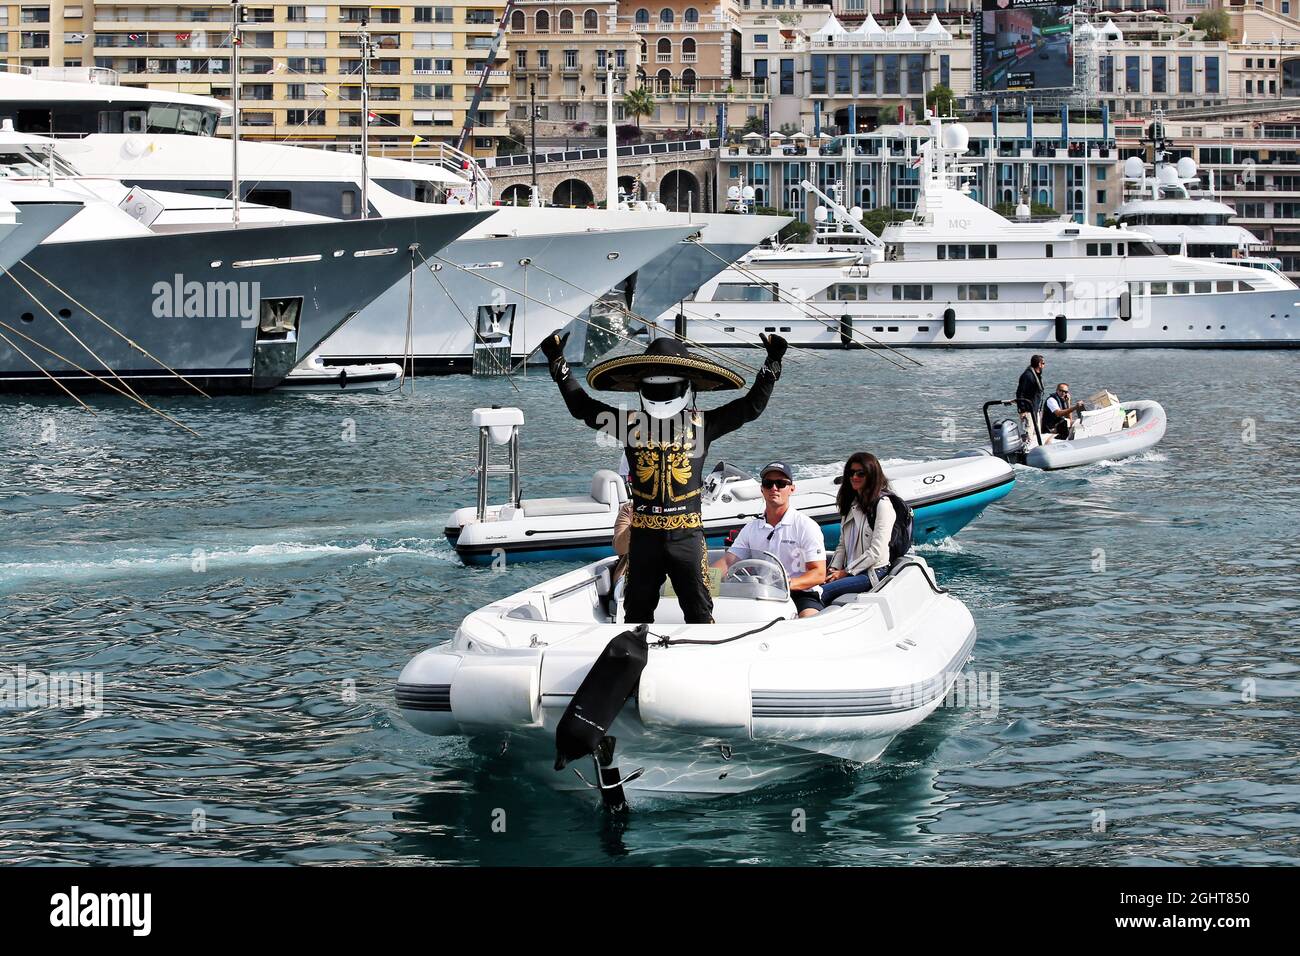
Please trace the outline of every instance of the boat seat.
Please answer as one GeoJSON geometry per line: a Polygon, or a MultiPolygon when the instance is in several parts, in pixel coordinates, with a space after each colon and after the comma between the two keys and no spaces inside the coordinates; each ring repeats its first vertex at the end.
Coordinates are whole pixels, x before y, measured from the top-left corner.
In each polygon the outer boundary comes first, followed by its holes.
{"type": "MultiPolygon", "coordinates": [[[[717,624],[746,623],[765,623],[777,618],[792,619],[797,616],[797,611],[792,601],[759,600],[742,597],[719,596],[714,598],[713,617],[717,624]]],[[[666,595],[661,597],[655,613],[655,624],[683,624],[684,620],[680,605],[675,596],[666,595]]],[[[621,603],[619,608],[621,620],[622,609],[621,603]]]]}
{"type": "Polygon", "coordinates": [[[589,496],[582,495],[521,500],[521,507],[526,518],[583,514],[598,514],[611,512],[628,500],[625,482],[617,473],[609,469],[600,469],[594,474],[589,496]]]}
{"type": "Polygon", "coordinates": [[[573,514],[604,513],[610,510],[609,505],[593,499],[589,496],[570,496],[521,500],[521,506],[525,517],[530,518],[536,517],[569,515],[573,514]]]}
{"type": "Polygon", "coordinates": [[[590,494],[592,500],[607,505],[617,506],[628,501],[626,483],[615,471],[608,469],[600,469],[593,475],[590,494]]]}

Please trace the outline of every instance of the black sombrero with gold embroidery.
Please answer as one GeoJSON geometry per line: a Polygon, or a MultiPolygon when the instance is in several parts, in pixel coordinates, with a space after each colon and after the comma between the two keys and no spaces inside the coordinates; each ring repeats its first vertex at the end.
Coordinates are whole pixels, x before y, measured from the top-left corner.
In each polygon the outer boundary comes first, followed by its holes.
{"type": "Polygon", "coordinates": [[[690,353],[680,341],[666,336],[652,341],[643,354],[622,356],[606,360],[593,366],[588,373],[587,382],[594,389],[608,391],[637,391],[642,380],[650,376],[673,375],[688,379],[699,392],[742,388],[744,384],[743,378],[734,372],[716,363],[690,353]]]}

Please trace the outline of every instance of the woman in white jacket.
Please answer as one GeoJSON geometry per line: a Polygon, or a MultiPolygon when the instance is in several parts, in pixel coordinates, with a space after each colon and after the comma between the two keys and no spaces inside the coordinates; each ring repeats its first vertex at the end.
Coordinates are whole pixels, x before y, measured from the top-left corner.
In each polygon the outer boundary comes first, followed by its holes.
{"type": "Polygon", "coordinates": [[[898,517],[893,503],[887,494],[888,483],[878,459],[870,453],[859,452],[852,455],[846,463],[837,499],[838,508],[842,517],[840,541],[830,565],[827,581],[821,588],[823,605],[829,606],[834,599],[844,594],[869,591],[888,571],[890,563],[890,539],[898,517]]]}

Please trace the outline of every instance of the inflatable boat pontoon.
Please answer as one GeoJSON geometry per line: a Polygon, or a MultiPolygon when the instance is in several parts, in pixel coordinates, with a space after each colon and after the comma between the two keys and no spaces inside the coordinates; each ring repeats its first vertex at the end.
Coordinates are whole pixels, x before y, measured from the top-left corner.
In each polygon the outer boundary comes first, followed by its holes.
{"type": "Polygon", "coordinates": [[[1119,403],[1110,396],[1105,405],[1085,409],[1071,428],[1070,439],[1049,439],[1045,443],[1036,419],[1032,415],[1034,444],[1026,433],[1014,400],[996,400],[985,403],[983,410],[991,445],[963,452],[962,456],[990,456],[1044,470],[1055,470],[1132,457],[1154,447],[1163,437],[1166,427],[1166,417],[1163,407],[1155,401],[1131,401],[1119,403]],[[1005,414],[995,423],[990,415],[991,408],[1010,409],[1010,415],[1005,414]]]}
{"type": "MultiPolygon", "coordinates": [[[[533,499],[521,498],[518,462],[518,440],[524,414],[516,408],[475,409],[472,420],[479,429],[478,504],[452,512],[444,532],[465,564],[487,565],[502,553],[510,560],[592,560],[611,555],[613,528],[620,505],[628,500],[624,481],[613,469],[596,471],[588,495],[533,499]],[[487,483],[492,476],[510,477],[510,496],[507,504],[488,506],[487,483]],[[509,446],[509,464],[490,464],[487,455],[492,444],[509,446]]],[[[885,467],[891,486],[914,510],[914,543],[936,542],[955,535],[993,502],[1010,493],[1015,481],[1011,466],[993,457],[965,457],[885,467]]],[[[749,474],[720,462],[704,483],[701,505],[705,534],[711,546],[722,546],[727,536],[764,510],[759,482],[749,474]]],[[[835,505],[840,475],[799,478],[790,504],[821,524],[828,548],[834,548],[839,539],[840,517],[835,505]]]]}
{"type": "Polygon", "coordinates": [[[603,796],[616,783],[635,793],[707,795],[739,792],[791,778],[838,760],[873,762],[897,735],[919,723],[943,702],[973,651],[977,629],[968,608],[937,585],[924,559],[907,554],[871,593],[847,595],[816,616],[798,619],[782,566],[771,555],[736,563],[712,583],[715,623],[686,625],[672,595],[662,596],[654,622],[644,634],[621,622],[621,581],[610,597],[611,558],[580,568],[483,608],[467,616],[450,642],[424,651],[407,663],[398,680],[395,699],[404,719],[427,735],[468,737],[475,752],[500,756],[559,789],[583,789],[604,780],[603,796]],[[576,697],[613,701],[609,720],[592,731],[602,738],[598,756],[557,770],[557,728],[576,697]],[[645,667],[624,686],[598,687],[603,666],[615,638],[639,651],[645,667]]]}

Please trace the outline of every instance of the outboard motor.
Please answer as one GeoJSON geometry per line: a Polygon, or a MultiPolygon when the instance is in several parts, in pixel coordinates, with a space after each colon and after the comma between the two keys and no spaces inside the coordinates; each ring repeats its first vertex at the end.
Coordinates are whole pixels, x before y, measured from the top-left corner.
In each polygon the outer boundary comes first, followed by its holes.
{"type": "Polygon", "coordinates": [[[1017,423],[1008,419],[1004,419],[995,425],[991,434],[991,447],[993,455],[1006,461],[1010,461],[1023,455],[1025,443],[1017,423]]]}

